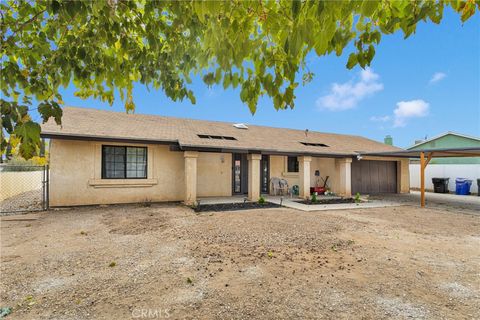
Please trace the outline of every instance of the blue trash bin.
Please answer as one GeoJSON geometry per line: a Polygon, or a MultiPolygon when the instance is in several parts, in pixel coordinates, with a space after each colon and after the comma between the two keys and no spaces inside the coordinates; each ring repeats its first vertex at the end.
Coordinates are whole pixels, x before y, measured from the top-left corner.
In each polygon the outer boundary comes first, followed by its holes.
{"type": "Polygon", "coordinates": [[[470,193],[470,187],[472,183],[472,180],[469,180],[465,178],[457,178],[455,182],[456,182],[456,194],[459,195],[469,195],[470,193]]]}

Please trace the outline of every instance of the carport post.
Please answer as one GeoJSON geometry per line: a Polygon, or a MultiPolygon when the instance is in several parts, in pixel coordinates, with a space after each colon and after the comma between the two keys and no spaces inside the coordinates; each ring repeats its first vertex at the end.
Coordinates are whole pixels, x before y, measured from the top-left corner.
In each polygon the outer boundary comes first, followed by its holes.
{"type": "Polygon", "coordinates": [[[420,167],[421,173],[421,187],[420,185],[421,191],[421,208],[425,207],[425,169],[428,164],[432,158],[434,153],[432,152],[428,153],[428,157],[425,161],[425,153],[421,151],[420,155],[421,169],[420,167]]]}
{"type": "Polygon", "coordinates": [[[425,157],[424,152],[421,152],[420,155],[420,175],[421,175],[420,179],[421,199],[421,206],[422,208],[425,207],[425,157]]]}

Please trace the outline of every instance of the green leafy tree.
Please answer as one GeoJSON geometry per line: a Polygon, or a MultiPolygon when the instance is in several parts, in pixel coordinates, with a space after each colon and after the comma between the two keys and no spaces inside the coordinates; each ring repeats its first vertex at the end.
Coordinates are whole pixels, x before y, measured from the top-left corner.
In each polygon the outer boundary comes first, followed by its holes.
{"type": "Polygon", "coordinates": [[[21,140],[20,154],[26,158],[33,157],[39,150],[39,127],[28,114],[36,108],[45,122],[51,117],[60,125],[62,116],[60,88],[74,85],[77,90],[76,95],[83,98],[92,97],[113,104],[115,91],[119,93],[127,112],[133,112],[135,108],[132,92],[135,83],[162,90],[174,101],[188,99],[195,104],[195,95],[189,88],[192,76],[199,74],[207,85],[220,84],[225,88],[240,88],[240,98],[254,114],[261,95],[270,97],[276,109],[294,108],[295,90],[300,83],[306,84],[314,76],[306,64],[306,56],[313,51],[318,57],[334,53],[339,57],[347,45],[353,41],[356,51],[349,56],[346,64],[348,68],[369,66],[375,54],[375,47],[381,40],[382,34],[391,34],[401,29],[406,38],[415,32],[418,21],[441,22],[444,7],[451,6],[465,22],[480,8],[479,0],[425,1],[238,1],[124,1],[120,0],[96,1],[10,1],[0,1],[1,25],[1,119],[2,123],[1,144],[2,154],[6,150],[10,137],[14,136],[21,140]]]}

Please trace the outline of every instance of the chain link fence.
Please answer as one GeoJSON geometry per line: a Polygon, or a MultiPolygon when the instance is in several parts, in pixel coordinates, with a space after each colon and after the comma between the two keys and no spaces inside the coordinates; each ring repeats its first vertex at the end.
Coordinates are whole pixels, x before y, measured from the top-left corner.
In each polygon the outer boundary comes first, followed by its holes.
{"type": "Polygon", "coordinates": [[[48,210],[48,183],[49,173],[48,166],[18,165],[0,164],[0,215],[5,215],[26,212],[48,210]]]}

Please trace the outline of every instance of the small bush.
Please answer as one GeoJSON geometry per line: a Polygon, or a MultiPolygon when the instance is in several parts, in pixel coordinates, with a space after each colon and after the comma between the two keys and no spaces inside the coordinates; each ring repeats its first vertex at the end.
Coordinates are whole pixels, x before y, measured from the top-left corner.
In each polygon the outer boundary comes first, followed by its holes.
{"type": "Polygon", "coordinates": [[[265,204],[266,202],[265,198],[262,196],[260,196],[258,200],[258,203],[261,205],[265,204]]]}
{"type": "Polygon", "coordinates": [[[109,267],[115,267],[117,265],[116,262],[111,262],[109,265],[109,267]]]}
{"type": "Polygon", "coordinates": [[[9,160],[4,164],[2,164],[0,171],[7,172],[14,172],[35,171],[39,171],[43,170],[43,166],[47,163],[47,159],[43,157],[36,156],[31,159],[27,160],[19,157],[15,157],[9,160]]]}
{"type": "Polygon", "coordinates": [[[312,203],[316,203],[318,201],[317,194],[315,191],[311,196],[311,201],[312,203]]]}
{"type": "Polygon", "coordinates": [[[357,203],[357,204],[361,202],[360,195],[361,194],[357,192],[354,198],[355,203],[357,203]]]}

